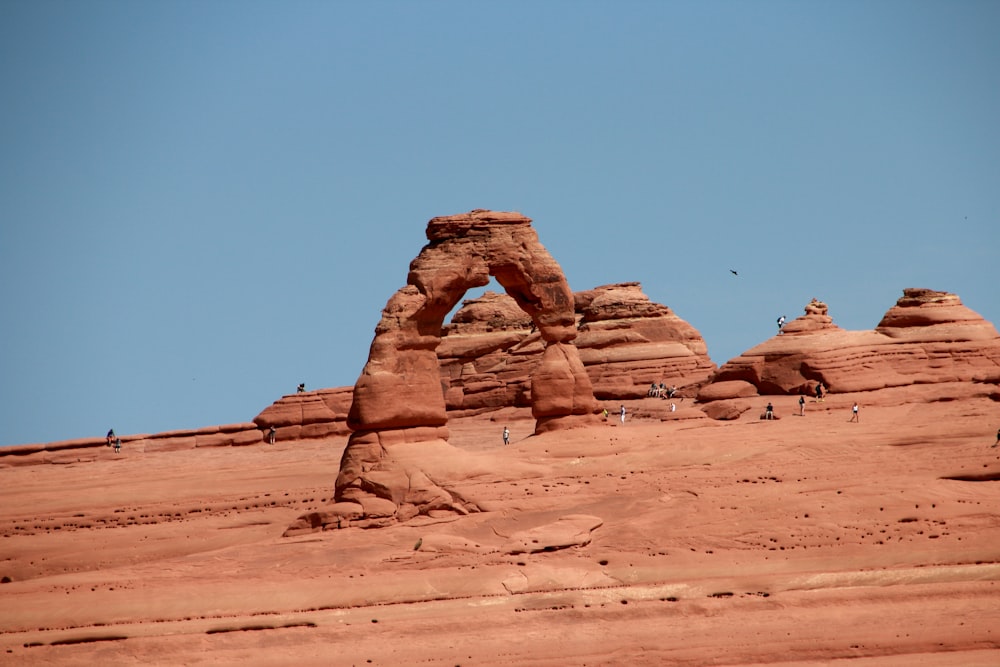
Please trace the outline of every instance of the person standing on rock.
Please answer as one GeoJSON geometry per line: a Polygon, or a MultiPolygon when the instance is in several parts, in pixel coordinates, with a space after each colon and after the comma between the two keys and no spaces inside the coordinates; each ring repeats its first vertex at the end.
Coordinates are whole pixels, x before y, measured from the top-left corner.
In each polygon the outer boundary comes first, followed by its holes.
{"type": "Polygon", "coordinates": [[[626,409],[623,403],[620,407],[620,421],[623,426],[625,424],[626,416],[626,409]]]}
{"type": "Polygon", "coordinates": [[[765,411],[765,420],[773,420],[773,406],[771,402],[768,402],[765,411]]]}
{"type": "Polygon", "coordinates": [[[786,316],[782,315],[777,320],[778,333],[781,334],[783,330],[783,326],[786,320],[786,316]]]}
{"type": "Polygon", "coordinates": [[[823,402],[823,386],[821,383],[817,383],[815,390],[816,397],[818,402],[823,402]]]}
{"type": "Polygon", "coordinates": [[[268,441],[270,445],[274,445],[276,440],[276,428],[272,425],[268,432],[268,441]]]}
{"type": "Polygon", "coordinates": [[[799,401],[798,400],[800,411],[799,415],[804,417],[804,412],[805,400],[804,396],[800,394],[799,401]]]}
{"type": "Polygon", "coordinates": [[[502,433],[504,445],[509,445],[509,438],[510,434],[509,429],[507,426],[505,426],[502,433]]]}
{"type": "Polygon", "coordinates": [[[854,402],[852,409],[852,413],[851,422],[859,422],[859,407],[857,403],[858,402],[854,402]]]}

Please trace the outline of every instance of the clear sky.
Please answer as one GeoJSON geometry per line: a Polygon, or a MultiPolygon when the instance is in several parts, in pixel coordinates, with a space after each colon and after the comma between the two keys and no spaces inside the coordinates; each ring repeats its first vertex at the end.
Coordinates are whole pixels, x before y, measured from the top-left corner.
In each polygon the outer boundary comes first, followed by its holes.
{"type": "Polygon", "coordinates": [[[797,317],[812,296],[828,302],[834,321],[845,329],[871,329],[909,286],[951,291],[994,324],[1000,323],[996,261],[1000,243],[1000,2],[986,1],[534,2],[428,2],[0,0],[0,445],[139,432],[143,433],[247,421],[301,382],[312,388],[352,385],[363,367],[381,309],[404,281],[430,218],[484,207],[527,214],[575,290],[632,280],[699,330],[718,365],[773,335],[777,315],[797,317]]]}

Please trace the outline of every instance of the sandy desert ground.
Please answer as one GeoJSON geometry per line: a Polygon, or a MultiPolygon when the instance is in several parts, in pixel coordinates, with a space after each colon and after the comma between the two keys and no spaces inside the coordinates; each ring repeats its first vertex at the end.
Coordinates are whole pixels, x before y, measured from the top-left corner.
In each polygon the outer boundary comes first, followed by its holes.
{"type": "Polygon", "coordinates": [[[381,529],[346,528],[284,538],[282,532],[297,516],[328,504],[345,439],[153,453],[101,449],[74,463],[0,467],[0,664],[35,665],[712,665],[1000,665],[1000,448],[991,448],[1000,419],[1000,405],[986,398],[910,403],[899,396],[861,407],[861,423],[849,423],[852,395],[836,395],[797,416],[793,398],[775,400],[779,420],[712,421],[684,408],[662,422],[646,401],[627,402],[634,419],[529,438],[534,423],[524,410],[453,420],[451,443],[485,462],[489,472],[464,481],[455,490],[491,510],[462,517],[421,518],[381,529]],[[552,540],[567,519],[593,529],[584,543],[557,549],[552,540]],[[540,551],[515,553],[509,544],[530,541],[540,535],[540,551]],[[504,448],[499,434],[510,423],[513,443],[504,448]]]}

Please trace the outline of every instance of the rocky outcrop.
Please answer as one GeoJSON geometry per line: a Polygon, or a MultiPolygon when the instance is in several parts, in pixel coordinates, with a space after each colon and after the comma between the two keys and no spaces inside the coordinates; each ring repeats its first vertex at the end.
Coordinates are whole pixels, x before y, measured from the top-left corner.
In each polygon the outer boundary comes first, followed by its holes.
{"type": "MultiPolygon", "coordinates": [[[[705,343],[699,332],[665,306],[650,301],[636,282],[603,286],[573,294],[579,333],[574,343],[598,399],[629,399],[645,397],[652,382],[681,388],[706,382],[716,368],[708,356],[705,343]]],[[[545,347],[540,335],[510,296],[487,292],[481,298],[467,301],[444,330],[438,353],[443,381],[446,386],[446,404],[449,410],[480,411],[531,404],[530,374],[541,362],[545,347]]]]}
{"type": "Polygon", "coordinates": [[[1000,336],[994,326],[963,304],[957,295],[925,289],[907,289],[873,331],[846,331],[832,323],[825,304],[814,299],[807,307],[804,315],[785,325],[784,332],[747,351],[723,365],[713,379],[698,395],[699,401],[728,400],[746,397],[750,386],[759,394],[810,394],[819,382],[831,393],[870,391],[921,384],[976,383],[983,385],[983,394],[995,394],[1000,380],[1000,336]]]}
{"type": "Polygon", "coordinates": [[[704,339],[696,329],[678,316],[667,306],[652,302],[643,292],[639,283],[631,282],[604,286],[576,294],[576,309],[580,316],[580,335],[576,342],[582,360],[594,384],[596,397],[603,399],[643,398],[653,383],[681,388],[706,382],[717,368],[709,357],[704,339]]]}
{"type": "Polygon", "coordinates": [[[351,431],[347,426],[347,415],[352,399],[352,387],[340,387],[285,395],[255,417],[253,421],[260,430],[266,433],[274,426],[276,441],[304,439],[346,435],[351,431]]]}
{"type": "Polygon", "coordinates": [[[414,452],[451,449],[449,466],[458,458],[447,443],[447,412],[437,354],[441,338],[443,320],[470,288],[486,286],[492,275],[530,319],[544,345],[543,361],[531,376],[531,402],[537,432],[596,422],[597,407],[592,387],[572,341],[577,335],[573,296],[558,264],[540,243],[529,219],[519,214],[478,210],[466,214],[436,218],[427,223],[428,243],[411,263],[406,285],[389,299],[375,333],[368,360],[355,386],[346,424],[353,432],[344,452],[336,485],[336,500],[349,503],[378,505],[379,516],[366,511],[365,516],[383,519],[386,505],[372,502],[373,498],[393,503],[396,519],[434,511],[464,512],[476,509],[475,504],[455,496],[438,484],[441,474],[427,474],[439,460],[430,456],[425,459],[414,452]]]}

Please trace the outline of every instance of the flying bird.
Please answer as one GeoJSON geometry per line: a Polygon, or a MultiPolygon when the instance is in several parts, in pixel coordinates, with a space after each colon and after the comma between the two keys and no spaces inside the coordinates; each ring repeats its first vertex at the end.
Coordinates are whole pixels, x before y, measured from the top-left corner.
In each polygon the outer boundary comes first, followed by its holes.
{"type": "Polygon", "coordinates": [[[734,275],[738,276],[738,272],[735,270],[730,269],[730,272],[734,275]]]}

